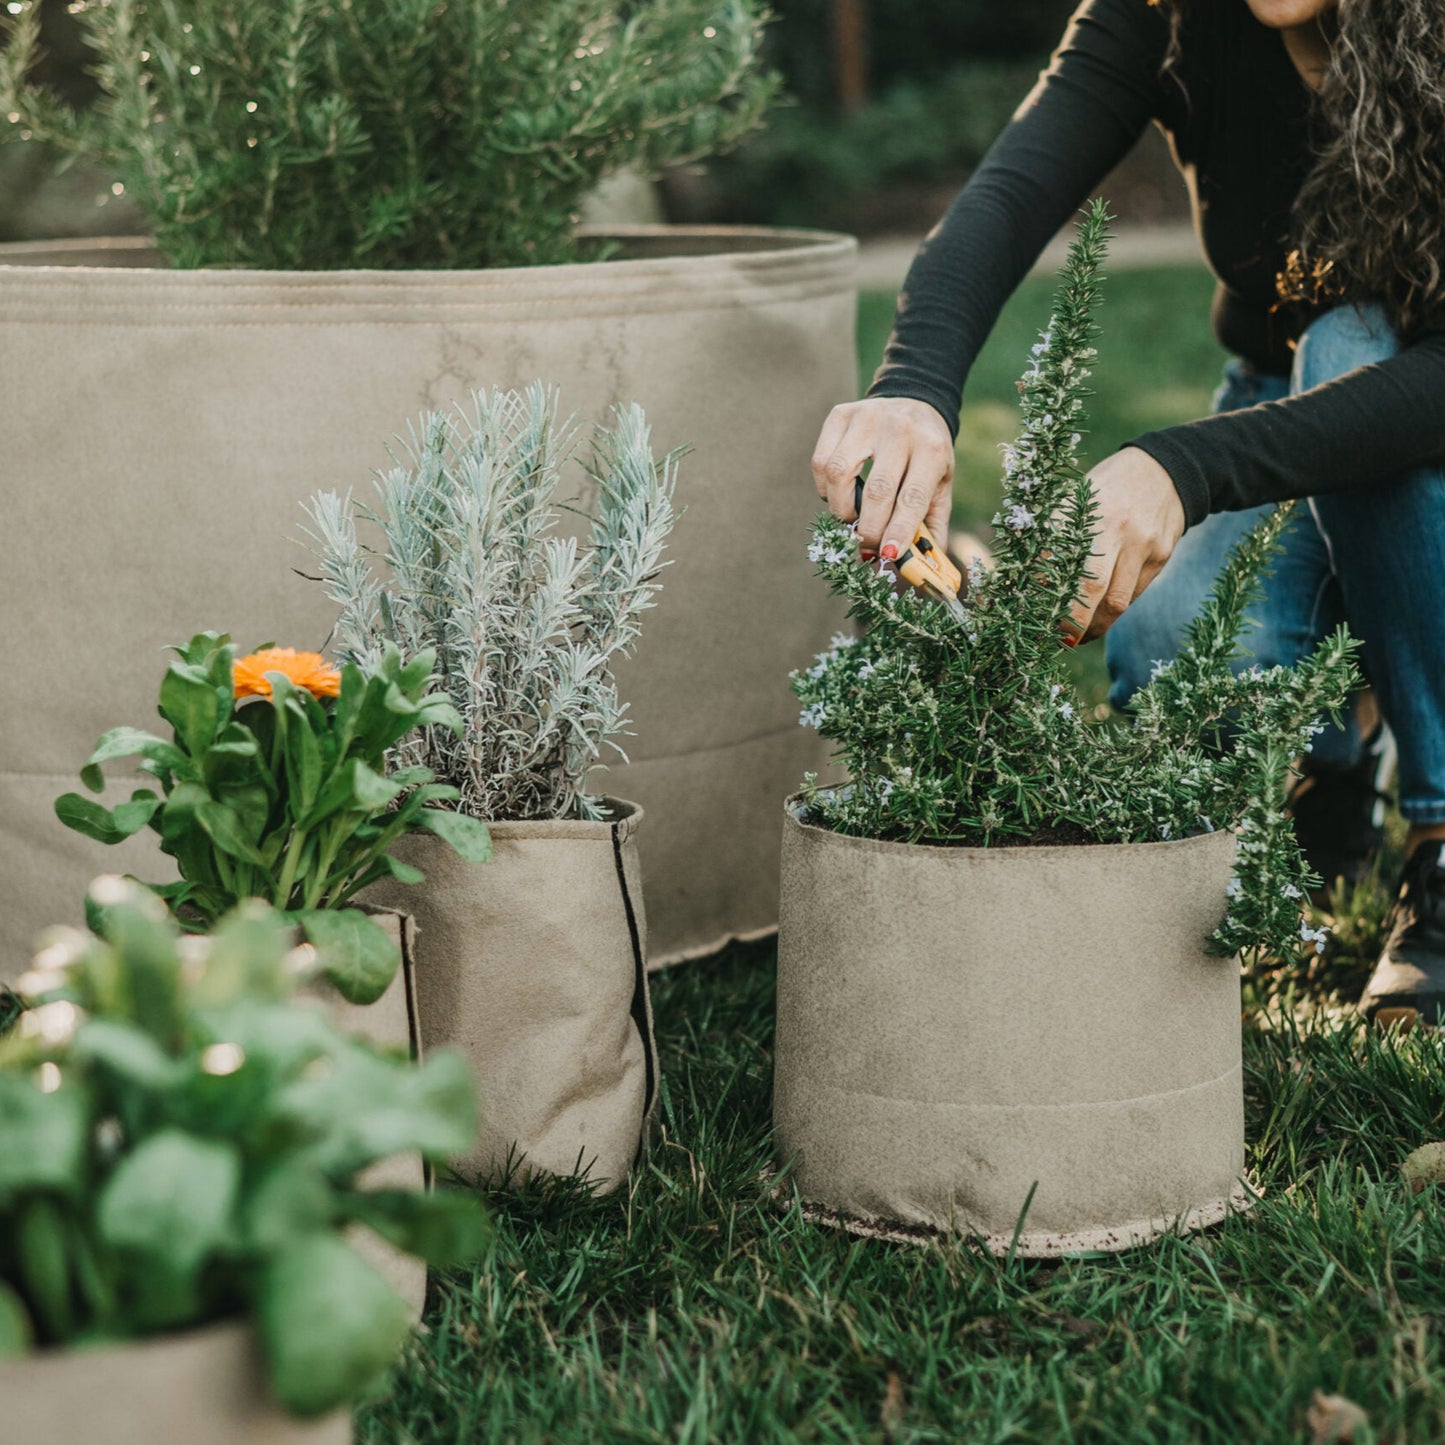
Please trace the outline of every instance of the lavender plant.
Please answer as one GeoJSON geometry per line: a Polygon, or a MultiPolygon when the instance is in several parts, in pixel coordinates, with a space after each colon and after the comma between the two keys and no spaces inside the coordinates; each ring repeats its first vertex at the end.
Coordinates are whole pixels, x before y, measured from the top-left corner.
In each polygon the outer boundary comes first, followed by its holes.
{"type": "Polygon", "coordinates": [[[1159,665],[1124,719],[1091,725],[1070,682],[1060,631],[1088,569],[1098,516],[1090,484],[1077,466],[1109,217],[1101,203],[1086,212],[1061,273],[1050,326],[1041,334],[1020,385],[1023,431],[1004,451],[1004,480],[994,567],[970,566],[964,622],[924,596],[898,592],[890,569],[861,564],[850,526],[828,515],[818,520],[809,554],[832,590],[848,599],[863,634],[840,638],[792,681],[803,706],[801,721],[835,740],[850,781],[833,789],[805,780],[806,806],[825,825],[856,836],[989,846],[1029,842],[1093,843],[1167,840],[1228,827],[1238,834],[1237,875],[1212,946],[1225,954],[1261,946],[1282,953],[1323,945],[1323,932],[1301,921],[1300,898],[1313,884],[1283,807],[1290,765],[1356,684],[1352,640],[1342,628],[1295,668],[1242,667],[1237,638],[1291,512],[1288,504],[1271,513],[1235,549],[1177,659],[1159,665]]]}
{"type": "Polygon", "coordinates": [[[479,819],[602,817],[602,803],[584,790],[606,747],[626,759],[617,738],[627,731],[627,705],[619,700],[612,669],[637,643],[643,613],[654,604],[665,541],[674,521],[673,497],[680,451],[655,460],[644,414],[637,406],[614,409],[611,425],[597,427],[589,459],[577,457],[578,427],[558,416],[558,392],[537,382],[524,393],[496,390],[474,394],[471,413],[428,413],[411,431],[395,467],[378,478],[375,508],[323,491],[308,504],[310,538],[329,594],[341,610],[334,643],[338,656],[366,666],[393,644],[409,657],[434,648],[441,684],[462,719],[459,733],[427,727],[398,744],[396,765],[425,767],[461,792],[456,808],[479,819]],[[596,502],[585,542],[559,530],[558,486],[572,461],[582,464],[596,502]],[[377,569],[381,556],[358,535],[358,518],[377,527],[384,541],[385,574],[377,569]]]}

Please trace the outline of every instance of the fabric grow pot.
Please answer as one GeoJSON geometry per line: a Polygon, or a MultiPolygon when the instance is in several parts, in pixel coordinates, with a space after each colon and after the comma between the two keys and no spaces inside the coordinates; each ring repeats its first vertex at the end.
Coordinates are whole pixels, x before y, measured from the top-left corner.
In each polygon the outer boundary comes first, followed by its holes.
{"type": "Polygon", "coordinates": [[[1244,1157],[1238,962],[1206,954],[1203,940],[1220,919],[1234,856],[1234,838],[1225,832],[1169,843],[1112,846],[959,848],[898,844],[846,837],[805,821],[797,799],[785,811],[774,1099],[779,1157],[796,1160],[794,1179],[804,1199],[865,1232],[947,1231],[977,1234],[1006,1251],[1022,1219],[1018,1251],[1031,1256],[1129,1247],[1173,1226],[1211,1223],[1248,1198],[1239,1183],[1244,1157]]]}
{"type": "MultiPolygon", "coordinates": [[[[240,643],[323,647],[335,610],[305,572],[299,503],[321,488],[367,492],[391,437],[424,409],[466,400],[473,388],[557,383],[565,407],[590,422],[624,401],[643,405],[660,451],[689,442],[664,588],[635,658],[618,671],[635,733],[605,787],[638,799],[651,818],[644,848],[655,963],[673,961],[777,924],[777,809],[802,772],[825,767],[828,745],[798,726],[787,673],[825,645],[842,611],[814,581],[804,548],[817,501],[808,477],[810,452],[827,409],[856,395],[854,240],[816,232],[648,227],[619,231],[621,260],[494,271],[334,272],[170,271],[132,244],[0,247],[0,394],[6,399],[0,475],[10,559],[0,575],[0,613],[25,620],[7,634],[5,664],[31,682],[0,694],[7,760],[0,778],[0,867],[12,890],[0,929],[0,979],[22,969],[41,928],[79,918],[85,884],[96,870],[94,846],[56,822],[51,806],[107,727],[151,724],[163,649],[206,625],[228,629],[240,643]]],[[[156,878],[158,863],[147,834],[117,849],[106,866],[156,878]]]]}
{"type": "Polygon", "coordinates": [[[69,1445],[93,1441],[100,1445],[322,1445],[344,1445],[352,1439],[350,1414],[343,1409],[314,1422],[295,1419],[270,1398],[263,1365],[250,1326],[237,1322],[203,1327],[184,1333],[100,1347],[56,1349],[0,1362],[0,1439],[19,1445],[69,1445]]]}
{"type": "Polygon", "coordinates": [[[417,1000],[422,1048],[448,1044],[462,1048],[471,1060],[480,1096],[482,1127],[478,1149],[454,1163],[464,1177],[497,1180],[513,1161],[522,1176],[538,1171],[565,1175],[581,1169],[602,1193],[622,1183],[638,1155],[655,1102],[657,1071],[644,953],[645,925],[636,839],[643,812],[633,804],[609,798],[610,821],[490,822],[494,856],[486,865],[467,864],[430,833],[401,839],[391,852],[427,875],[414,886],[383,882],[366,891],[369,901],[412,913],[417,1000]]]}

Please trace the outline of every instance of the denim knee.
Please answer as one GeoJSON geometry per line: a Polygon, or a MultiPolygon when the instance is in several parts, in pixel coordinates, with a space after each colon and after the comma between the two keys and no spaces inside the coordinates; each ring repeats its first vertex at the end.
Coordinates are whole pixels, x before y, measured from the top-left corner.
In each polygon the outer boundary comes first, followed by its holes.
{"type": "MultiPolygon", "coordinates": [[[[1136,692],[1151,682],[1160,664],[1173,661],[1183,643],[1182,630],[1169,637],[1162,628],[1151,627],[1143,615],[1134,615],[1143,597],[1127,610],[1106,636],[1106,658],[1111,681],[1107,699],[1115,709],[1123,709],[1136,692]],[[1131,615],[1136,625],[1130,626],[1131,615]]],[[[1294,667],[1312,651],[1318,639],[1302,635],[1297,628],[1271,625],[1271,618],[1251,617],[1240,639],[1240,654],[1230,665],[1237,674],[1254,667],[1268,669],[1277,666],[1294,667]]]]}
{"type": "Polygon", "coordinates": [[[1358,367],[1387,360],[1400,352],[1400,342],[1382,306],[1375,303],[1339,307],[1323,314],[1308,326],[1297,343],[1290,390],[1296,392],[1324,383],[1358,367]]]}

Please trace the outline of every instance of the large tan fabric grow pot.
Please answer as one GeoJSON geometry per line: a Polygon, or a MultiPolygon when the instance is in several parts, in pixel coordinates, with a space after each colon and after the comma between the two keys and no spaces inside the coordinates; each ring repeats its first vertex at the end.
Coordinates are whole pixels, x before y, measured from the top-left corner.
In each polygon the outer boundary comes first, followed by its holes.
{"type": "Polygon", "coordinates": [[[446,1043],[463,1049],[471,1061],[480,1096],[482,1127],[478,1148],[454,1163],[467,1178],[494,1182],[514,1165],[516,1176],[583,1173],[601,1193],[619,1187],[639,1154],[656,1099],[657,1071],[644,952],[645,922],[637,844],[642,811],[630,803],[608,798],[611,821],[537,821],[488,823],[495,851],[488,864],[466,864],[434,835],[417,833],[399,841],[392,853],[426,873],[422,884],[381,883],[366,891],[369,902],[411,912],[421,1046],[427,1050],[446,1043]]]}
{"type": "Polygon", "coordinates": [[[822,766],[828,746],[798,726],[786,674],[824,646],[839,617],[836,603],[813,581],[804,546],[817,502],[808,473],[811,448],[829,406],[855,395],[853,240],[821,233],[719,228],[638,228],[621,233],[627,260],[478,272],[318,273],[156,269],[154,256],[125,243],[0,247],[0,488],[8,555],[0,584],[5,630],[0,718],[6,761],[0,773],[0,979],[20,970],[41,927],[79,918],[84,884],[101,865],[152,877],[158,866],[145,833],[99,866],[94,845],[60,826],[50,810],[102,732],[117,724],[151,726],[165,647],[213,625],[239,640],[321,648],[335,617],[297,544],[301,501],[322,487],[367,493],[388,441],[423,409],[466,400],[471,389],[552,381],[579,418],[601,420],[614,403],[640,402],[662,450],[689,442],[664,591],[619,682],[631,705],[630,764],[604,776],[602,787],[637,799],[650,813],[645,852],[654,963],[672,961],[776,925],[778,808],[804,771],[822,766]]]}
{"type": "Polygon", "coordinates": [[[1136,1245],[1171,1227],[1211,1223],[1248,1198],[1239,1181],[1244,1162],[1239,973],[1236,961],[1207,955],[1203,941],[1222,913],[1234,855],[1233,835],[1220,833],[1176,842],[1121,846],[948,848],[848,838],[802,820],[796,801],[785,812],[774,1107],[780,1158],[796,1160],[795,1180],[804,1199],[859,1229],[906,1237],[910,1230],[973,1233],[1006,1251],[1022,1221],[1018,1250],[1032,1256],[1136,1245]]]}
{"type": "Polygon", "coordinates": [[[350,1415],[342,1410],[317,1421],[296,1420],[272,1400],[266,1385],[264,1368],[249,1325],[228,1323],[168,1336],[93,1349],[53,1350],[0,1363],[0,1440],[7,1445],[226,1445],[344,1445],[352,1439],[350,1415]]]}

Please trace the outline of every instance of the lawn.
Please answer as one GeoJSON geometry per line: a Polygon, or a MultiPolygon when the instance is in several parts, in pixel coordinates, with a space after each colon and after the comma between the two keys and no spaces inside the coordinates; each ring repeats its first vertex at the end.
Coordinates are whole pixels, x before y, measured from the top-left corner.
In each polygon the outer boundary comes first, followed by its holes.
{"type": "MultiPolygon", "coordinates": [[[[1385,892],[1376,884],[1338,902],[1336,943],[1316,968],[1288,977],[1257,968],[1247,976],[1244,1023],[1249,1167],[1265,1195],[1254,1211],[1203,1236],[1170,1238],[1149,1249],[1051,1264],[994,1261],[965,1242],[921,1248],[858,1241],[805,1223],[792,1196],[774,1198],[769,1118],[774,958],[770,945],[742,947],[655,979],[654,996],[665,1070],[661,1129],[651,1156],[622,1197],[592,1201],[567,1184],[493,1197],[496,1237],[482,1266],[439,1281],[426,1323],[389,1394],[358,1417],[365,1442],[841,1442],[1306,1441],[1313,1392],[1349,1397],[1367,1412],[1354,1440],[1418,1441],[1445,1437],[1441,1336],[1445,1325],[1445,1220],[1436,1190],[1413,1197],[1397,1172],[1408,1151],[1445,1133],[1445,1045],[1436,1035],[1370,1036],[1343,1007],[1376,954],[1385,892]]],[[[1097,457],[1137,431],[1204,411],[1221,359],[1204,327],[1209,285],[1193,272],[1139,271],[1110,280],[1090,454],[1097,457]]],[[[970,386],[959,520],[987,520],[997,473],[992,447],[1012,432],[1012,379],[1047,311],[1048,285],[1029,282],[1006,315],[970,386]]],[[[860,342],[866,375],[881,347],[892,298],[864,296],[860,342]]]]}
{"type": "Polygon", "coordinates": [[[655,988],[665,1072],[664,1126],[651,1158],[624,1198],[588,1202],[566,1187],[495,1199],[497,1237],[481,1269],[446,1279],[391,1396],[362,1416],[362,1440],[379,1442],[912,1441],[1282,1442],[1309,1439],[1304,1420],[1314,1390],[1358,1401],[1375,1428],[1356,1440],[1420,1441],[1445,1437],[1440,1321],[1445,1320],[1445,1216],[1432,1196],[1412,1197],[1397,1175],[1406,1152],[1445,1131],[1445,1047],[1433,1036],[1391,1040],[1329,1025],[1266,1029],[1250,1018],[1244,1031],[1250,1166],[1266,1194],[1251,1217],[1123,1255],[1045,1264],[995,1262],[966,1244],[921,1248],[864,1242],[810,1226],[794,1205],[776,1206],[768,1182],[773,953],[757,945],[666,975],[655,988]]]}

